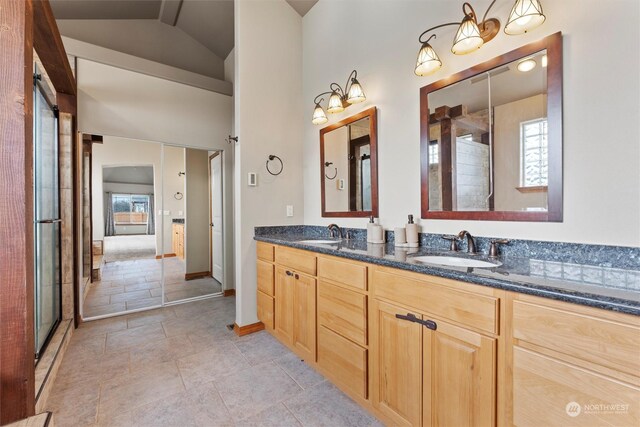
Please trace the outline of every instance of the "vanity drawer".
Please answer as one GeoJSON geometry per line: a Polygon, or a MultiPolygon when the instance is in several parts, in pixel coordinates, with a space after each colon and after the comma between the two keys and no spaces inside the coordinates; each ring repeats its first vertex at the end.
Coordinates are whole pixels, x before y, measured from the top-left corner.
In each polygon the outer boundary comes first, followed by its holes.
{"type": "Polygon", "coordinates": [[[366,265],[358,263],[354,261],[344,261],[331,257],[318,257],[318,276],[342,284],[366,291],[367,289],[367,269],[366,265]]]}
{"type": "Polygon", "coordinates": [[[274,262],[274,245],[262,242],[257,242],[256,251],[257,249],[257,258],[267,262],[274,262]]]}
{"type": "Polygon", "coordinates": [[[313,253],[301,250],[278,246],[276,249],[276,262],[277,264],[289,267],[296,271],[306,273],[313,276],[316,276],[316,257],[313,253]]]}
{"type": "Polygon", "coordinates": [[[381,267],[373,267],[371,277],[371,288],[373,297],[382,299],[397,303],[401,305],[414,308],[421,312],[434,315],[479,330],[494,334],[498,334],[498,320],[499,298],[486,294],[492,291],[475,293],[466,290],[473,286],[464,283],[415,273],[409,273],[399,270],[381,267]]]}
{"type": "Polygon", "coordinates": [[[274,296],[274,265],[257,259],[257,289],[262,292],[270,296],[274,296]]]}
{"type": "Polygon", "coordinates": [[[264,324],[266,328],[272,330],[274,327],[274,298],[265,294],[265,293],[258,291],[257,294],[257,316],[260,321],[264,324]]]}
{"type": "Polygon", "coordinates": [[[343,288],[330,283],[320,278],[318,288],[318,323],[361,345],[367,345],[367,299],[366,295],[343,288]]]}
{"type": "Polygon", "coordinates": [[[566,303],[530,298],[519,297],[513,304],[513,337],[567,355],[636,376],[640,376],[640,318],[566,303]]]}
{"type": "Polygon", "coordinates": [[[344,386],[350,391],[363,399],[367,399],[367,350],[357,345],[324,327],[319,325],[317,345],[318,343],[317,357],[318,365],[323,369],[325,374],[335,382],[344,386]]]}

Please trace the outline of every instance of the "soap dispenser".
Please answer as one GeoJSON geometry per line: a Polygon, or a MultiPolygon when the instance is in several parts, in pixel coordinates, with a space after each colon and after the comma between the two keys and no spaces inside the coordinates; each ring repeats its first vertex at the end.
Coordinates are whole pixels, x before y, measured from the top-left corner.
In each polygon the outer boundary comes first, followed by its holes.
{"type": "Polygon", "coordinates": [[[419,236],[418,225],[414,222],[413,215],[409,214],[408,217],[408,223],[405,228],[406,228],[406,240],[409,247],[419,247],[419,236]]]}
{"type": "Polygon", "coordinates": [[[368,224],[367,225],[367,243],[384,243],[384,231],[381,225],[375,223],[375,219],[372,215],[368,224]]]}

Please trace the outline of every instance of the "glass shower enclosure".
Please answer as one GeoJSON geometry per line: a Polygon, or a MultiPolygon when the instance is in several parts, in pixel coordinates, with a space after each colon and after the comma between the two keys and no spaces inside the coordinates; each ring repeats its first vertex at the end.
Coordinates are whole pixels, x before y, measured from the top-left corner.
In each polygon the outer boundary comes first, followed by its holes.
{"type": "Polygon", "coordinates": [[[61,318],[61,263],[60,259],[61,227],[59,193],[58,110],[49,99],[47,92],[40,82],[37,66],[34,77],[34,157],[33,163],[34,193],[34,297],[35,358],[39,358],[61,318]]]}

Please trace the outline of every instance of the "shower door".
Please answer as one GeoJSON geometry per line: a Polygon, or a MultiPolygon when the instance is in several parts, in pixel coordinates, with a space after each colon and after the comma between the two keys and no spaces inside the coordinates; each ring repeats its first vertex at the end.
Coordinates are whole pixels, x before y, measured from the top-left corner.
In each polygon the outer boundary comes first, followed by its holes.
{"type": "Polygon", "coordinates": [[[35,304],[34,311],[35,343],[36,359],[39,357],[50,336],[59,322],[61,313],[61,299],[60,242],[61,238],[60,229],[61,225],[59,201],[58,142],[58,129],[57,110],[47,98],[46,94],[35,78],[36,82],[34,86],[34,220],[34,267],[35,279],[34,300],[35,304]]]}

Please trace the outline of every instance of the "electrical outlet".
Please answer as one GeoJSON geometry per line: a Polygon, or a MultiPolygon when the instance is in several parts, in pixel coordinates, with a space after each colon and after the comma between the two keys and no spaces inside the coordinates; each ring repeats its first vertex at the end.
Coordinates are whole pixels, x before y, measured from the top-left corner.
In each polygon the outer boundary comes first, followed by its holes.
{"type": "Polygon", "coordinates": [[[183,216],[183,211],[178,211],[178,216],[181,217],[183,216]]]}
{"type": "Polygon", "coordinates": [[[293,217],[294,215],[294,206],[292,205],[287,205],[286,208],[286,216],[289,217],[293,217]]]}
{"type": "Polygon", "coordinates": [[[164,213],[165,216],[169,216],[171,213],[171,211],[167,210],[165,210],[164,213]]]}

